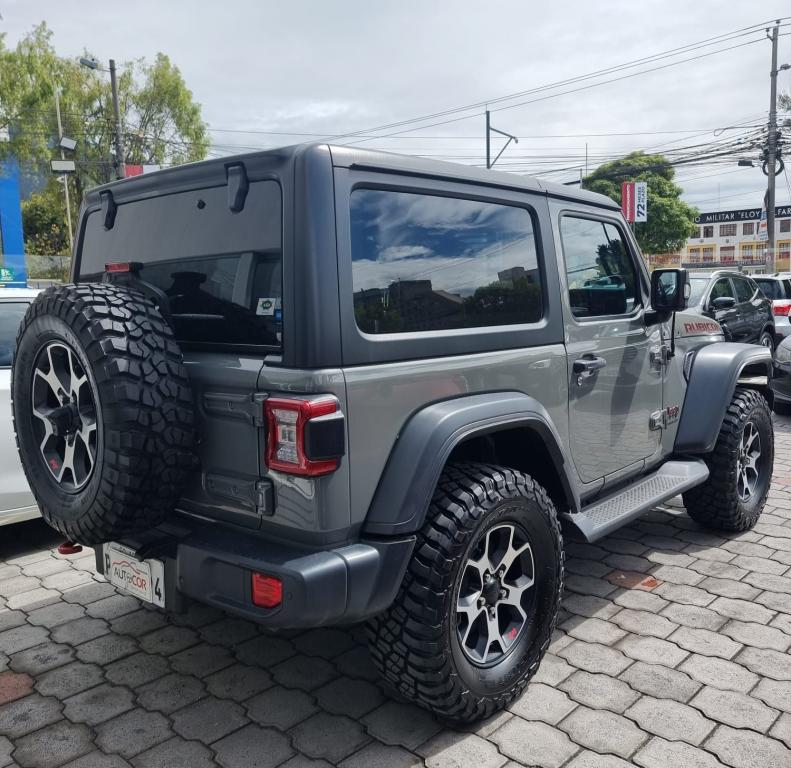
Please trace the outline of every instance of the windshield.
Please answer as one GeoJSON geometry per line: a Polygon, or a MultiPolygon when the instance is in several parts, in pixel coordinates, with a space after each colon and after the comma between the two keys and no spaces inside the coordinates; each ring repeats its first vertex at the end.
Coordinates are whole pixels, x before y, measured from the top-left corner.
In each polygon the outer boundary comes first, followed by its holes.
{"type": "Polygon", "coordinates": [[[709,278],[694,278],[694,277],[689,280],[691,291],[688,303],[691,307],[699,304],[709,282],[709,278]]]}

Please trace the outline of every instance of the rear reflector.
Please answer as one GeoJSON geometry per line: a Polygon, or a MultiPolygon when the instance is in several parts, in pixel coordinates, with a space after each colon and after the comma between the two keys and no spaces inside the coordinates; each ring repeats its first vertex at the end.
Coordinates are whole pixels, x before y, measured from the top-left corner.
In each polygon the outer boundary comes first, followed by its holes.
{"type": "Polygon", "coordinates": [[[269,468],[295,475],[312,477],[328,474],[338,469],[343,449],[342,440],[321,440],[319,435],[312,435],[311,444],[306,439],[307,429],[323,425],[335,433],[339,424],[343,428],[342,422],[328,422],[324,421],[338,411],[338,404],[334,398],[325,396],[315,399],[283,398],[270,397],[265,402],[265,413],[267,428],[266,453],[266,463],[269,468]],[[308,449],[315,448],[318,453],[308,449]]]}
{"type": "Polygon", "coordinates": [[[252,601],[254,605],[265,608],[273,608],[279,606],[282,602],[282,582],[278,578],[268,575],[260,573],[252,573],[252,601]]]}
{"type": "Polygon", "coordinates": [[[772,311],[775,316],[783,316],[788,317],[791,310],[791,301],[787,300],[777,300],[773,302],[772,311]]]}
{"type": "Polygon", "coordinates": [[[142,265],[140,262],[118,262],[114,263],[105,263],[105,273],[111,274],[130,273],[136,273],[141,269],[142,265]]]}

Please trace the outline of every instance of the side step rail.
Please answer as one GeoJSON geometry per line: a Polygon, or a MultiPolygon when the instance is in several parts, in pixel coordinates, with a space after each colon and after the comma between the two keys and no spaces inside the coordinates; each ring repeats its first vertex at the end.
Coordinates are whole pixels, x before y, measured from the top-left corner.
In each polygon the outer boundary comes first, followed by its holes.
{"type": "Polygon", "coordinates": [[[581,512],[566,517],[576,525],[588,542],[596,541],[671,498],[705,481],[709,474],[708,468],[702,460],[671,460],[662,465],[659,469],[628,486],[602,499],[597,500],[582,508],[581,512]]]}

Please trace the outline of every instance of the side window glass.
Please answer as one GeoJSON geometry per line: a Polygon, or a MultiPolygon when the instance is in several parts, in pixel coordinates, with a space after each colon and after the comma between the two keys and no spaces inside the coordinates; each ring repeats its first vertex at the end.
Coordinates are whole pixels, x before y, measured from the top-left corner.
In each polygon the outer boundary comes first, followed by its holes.
{"type": "Polygon", "coordinates": [[[572,313],[577,317],[592,317],[630,314],[641,302],[637,273],[626,243],[618,227],[610,223],[584,218],[565,216],[561,218],[560,227],[572,313]]]}
{"type": "Polygon", "coordinates": [[[739,278],[734,278],[733,281],[735,285],[736,300],[741,303],[750,301],[755,292],[751,284],[746,280],[739,278]]]}
{"type": "Polygon", "coordinates": [[[0,303],[0,367],[9,367],[12,361],[18,329],[23,317],[29,305],[26,303],[0,303]]]}
{"type": "Polygon", "coordinates": [[[791,299],[791,281],[787,280],[782,280],[783,289],[781,298],[791,299]]]}
{"type": "Polygon", "coordinates": [[[715,282],[710,295],[710,302],[718,298],[729,297],[734,298],[729,278],[721,278],[715,282]]]}

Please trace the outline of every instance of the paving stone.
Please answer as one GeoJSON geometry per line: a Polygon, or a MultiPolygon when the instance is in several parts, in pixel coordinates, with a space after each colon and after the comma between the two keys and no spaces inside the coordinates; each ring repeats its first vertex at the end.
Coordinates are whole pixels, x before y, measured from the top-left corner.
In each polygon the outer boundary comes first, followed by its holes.
{"type": "Polygon", "coordinates": [[[736,580],[740,580],[751,572],[733,565],[729,563],[699,559],[688,568],[705,576],[712,576],[722,578],[728,578],[736,580]]]}
{"type": "Polygon", "coordinates": [[[345,715],[353,719],[358,719],[379,706],[385,700],[379,687],[362,680],[353,680],[338,678],[314,692],[317,702],[322,709],[333,714],[345,715]]]}
{"type": "Polygon", "coordinates": [[[0,633],[4,633],[5,631],[26,624],[26,614],[21,611],[14,611],[3,608],[0,608],[0,633]]]}
{"type": "Polygon", "coordinates": [[[610,600],[592,595],[584,595],[572,593],[564,597],[562,605],[564,609],[572,613],[582,616],[607,620],[621,609],[610,600]]]}
{"type": "Polygon", "coordinates": [[[115,588],[107,582],[99,582],[94,581],[63,591],[62,596],[65,601],[72,603],[77,603],[86,606],[93,602],[108,596],[116,594],[115,588]]]}
{"type": "Polygon", "coordinates": [[[698,587],[669,583],[663,583],[653,591],[671,602],[692,605],[700,607],[705,607],[715,599],[714,595],[698,587]]]}
{"type": "Polygon", "coordinates": [[[426,768],[457,768],[461,766],[475,766],[479,768],[499,768],[507,762],[507,758],[499,753],[495,745],[473,734],[459,734],[452,731],[445,731],[420,747],[418,751],[425,759],[426,768]]]}
{"type": "Polygon", "coordinates": [[[781,577],[769,574],[755,573],[750,573],[744,579],[745,582],[763,591],[768,591],[785,595],[791,594],[791,577],[781,577]]]}
{"type": "Polygon", "coordinates": [[[723,635],[706,629],[696,629],[688,627],[681,627],[668,638],[668,639],[686,650],[708,656],[715,656],[726,659],[731,659],[740,651],[743,646],[723,635]]]}
{"type": "Polygon", "coordinates": [[[387,701],[382,706],[365,716],[362,721],[371,735],[386,744],[413,749],[433,736],[440,730],[440,726],[430,713],[415,706],[394,701],[387,701]]]}
{"type": "Polygon", "coordinates": [[[138,637],[146,634],[162,627],[167,626],[167,621],[164,615],[154,611],[146,609],[141,609],[110,620],[110,626],[113,632],[138,637]]]}
{"type": "Polygon", "coordinates": [[[178,711],[171,716],[173,730],[186,739],[196,740],[209,744],[236,730],[249,722],[241,706],[232,702],[211,697],[207,697],[178,711]]]}
{"type": "Polygon", "coordinates": [[[715,631],[721,627],[727,622],[727,618],[714,611],[704,607],[681,604],[672,604],[662,611],[662,615],[679,625],[697,629],[704,629],[715,631]]]}
{"type": "Polygon", "coordinates": [[[669,740],[682,740],[694,746],[699,746],[715,727],[715,723],[703,716],[699,711],[677,701],[644,696],[626,712],[626,716],[635,720],[645,731],[669,740]]]}
{"type": "Polygon", "coordinates": [[[532,681],[536,683],[544,683],[549,685],[556,686],[575,672],[575,667],[571,666],[567,662],[552,654],[546,653],[535,675],[533,676],[532,681]]]}
{"type": "Polygon", "coordinates": [[[771,707],[787,713],[791,713],[791,682],[787,681],[777,681],[764,678],[759,683],[754,690],[751,691],[751,695],[760,699],[771,707]]]}
{"type": "Polygon", "coordinates": [[[618,566],[610,565],[607,561],[599,562],[583,559],[568,558],[565,562],[565,566],[566,574],[574,574],[586,577],[600,578],[605,576],[618,566]]]}
{"type": "Polygon", "coordinates": [[[756,622],[762,624],[768,624],[775,614],[771,611],[763,606],[748,601],[719,597],[711,604],[710,608],[727,617],[730,618],[748,622],[756,622]]]}
{"type": "Polygon", "coordinates": [[[57,603],[31,611],[28,616],[28,620],[30,624],[51,628],[78,618],[84,614],[84,609],[79,605],[62,602],[57,603]]]}
{"type": "Polygon", "coordinates": [[[212,606],[192,601],[185,612],[168,616],[169,622],[181,626],[188,626],[194,629],[199,628],[207,624],[213,623],[223,618],[226,614],[212,606]]]}
{"type": "Polygon", "coordinates": [[[721,629],[722,633],[745,645],[784,652],[791,646],[791,637],[779,629],[765,626],[761,624],[731,620],[721,629]]]}
{"type": "Polygon", "coordinates": [[[572,761],[567,764],[567,768],[629,768],[633,764],[612,755],[602,755],[595,752],[587,751],[583,751],[574,757],[572,761]]]}
{"type": "Polygon", "coordinates": [[[251,724],[217,742],[212,747],[216,754],[216,761],[224,768],[274,768],[282,763],[294,754],[287,737],[272,729],[264,728],[251,724]]]}
{"type": "Polygon", "coordinates": [[[700,585],[700,587],[715,595],[724,597],[748,600],[753,600],[760,592],[760,590],[744,582],[718,578],[714,577],[707,577],[700,585]]]}
{"type": "Polygon", "coordinates": [[[86,612],[91,616],[104,619],[108,621],[130,613],[140,608],[140,601],[134,597],[128,595],[116,594],[96,601],[87,606],[86,612]]]}
{"type": "Polygon", "coordinates": [[[201,643],[173,655],[169,658],[169,662],[174,671],[193,675],[201,678],[231,665],[235,660],[228,649],[223,646],[201,643]]]}
{"type": "Polygon", "coordinates": [[[780,611],[786,613],[791,614],[791,593],[786,594],[769,591],[765,591],[755,598],[755,601],[774,611],[780,611]]]}
{"type": "Polygon", "coordinates": [[[619,628],[609,621],[596,618],[590,618],[573,615],[561,625],[561,629],[566,632],[573,638],[580,640],[608,645],[613,644],[626,636],[626,632],[619,628]]]}
{"type": "Polygon", "coordinates": [[[92,575],[87,572],[71,568],[42,578],[41,583],[44,588],[55,590],[62,592],[88,583],[92,583],[92,575]]]}
{"type": "Polygon", "coordinates": [[[787,635],[791,636],[791,615],[783,614],[778,614],[772,621],[770,625],[771,627],[779,629],[787,635]]]}
{"type": "Polygon", "coordinates": [[[373,742],[347,758],[339,764],[339,768],[422,768],[423,761],[411,753],[399,747],[385,745],[378,742],[373,742]]]}
{"type": "Polygon", "coordinates": [[[64,701],[64,716],[73,722],[94,726],[132,709],[134,705],[132,692],[125,687],[107,684],[103,684],[77,694],[64,701]]]}
{"type": "MultiPolygon", "coordinates": [[[[787,747],[791,748],[791,714],[783,713],[770,730],[769,735],[776,739],[783,741],[787,747]]],[[[0,757],[2,754],[2,749],[0,749],[0,757]]]]}
{"type": "Polygon", "coordinates": [[[788,569],[788,567],[767,557],[763,557],[745,556],[741,555],[732,560],[733,564],[745,569],[745,570],[774,575],[783,575],[788,569]]]}
{"type": "Polygon", "coordinates": [[[668,605],[668,601],[654,592],[650,592],[640,589],[625,589],[622,593],[615,595],[614,600],[616,604],[626,608],[642,611],[651,611],[657,613],[668,605]]]}
{"type": "Polygon", "coordinates": [[[721,760],[734,768],[787,768],[791,763],[791,751],[780,742],[749,731],[735,729],[723,725],[718,727],[706,745],[707,750],[714,752],[721,760]]]}
{"type": "Polygon", "coordinates": [[[244,703],[248,716],[253,720],[263,726],[272,726],[285,731],[314,714],[318,709],[311,696],[301,690],[287,689],[278,686],[267,690],[244,703]]]}
{"type": "Polygon", "coordinates": [[[83,691],[94,687],[103,681],[102,669],[95,665],[76,661],[45,673],[39,676],[35,684],[36,690],[44,696],[52,696],[59,699],[64,700],[83,691]]]}
{"type": "Polygon", "coordinates": [[[212,768],[216,765],[211,751],[205,746],[194,741],[186,741],[178,737],[174,737],[140,754],[131,761],[136,768],[212,768]]]}
{"type": "Polygon", "coordinates": [[[87,617],[83,617],[57,626],[51,630],[51,636],[54,641],[66,643],[70,645],[78,645],[108,634],[109,630],[107,624],[103,620],[87,617]]]}
{"type": "Polygon", "coordinates": [[[711,719],[736,728],[746,728],[765,733],[780,714],[777,710],[771,709],[755,698],[742,693],[721,690],[707,686],[701,689],[699,693],[691,700],[690,705],[700,710],[711,719]]]}
{"type": "Polygon", "coordinates": [[[731,690],[745,693],[751,690],[758,681],[758,676],[741,666],[730,661],[717,658],[693,654],[679,666],[679,670],[685,672],[703,684],[724,690],[731,690]]]}
{"type": "Polygon", "coordinates": [[[654,697],[671,699],[684,703],[690,700],[695,693],[701,688],[702,684],[680,671],[659,665],[642,662],[636,662],[619,677],[636,690],[654,697]]]}
{"type": "Polygon", "coordinates": [[[272,668],[271,672],[275,680],[285,687],[298,688],[309,691],[321,686],[337,676],[335,668],[327,661],[319,657],[310,657],[302,655],[292,657],[272,668]]]}
{"type": "Polygon", "coordinates": [[[124,657],[134,654],[139,650],[136,641],[132,638],[120,635],[107,634],[81,644],[76,649],[76,654],[79,659],[88,663],[95,663],[101,665],[105,665],[124,657]]]}
{"type": "Polygon", "coordinates": [[[295,655],[296,651],[291,643],[284,639],[267,635],[261,635],[244,642],[235,647],[234,653],[238,660],[249,665],[269,668],[282,662],[295,655]]]}
{"type": "Polygon", "coordinates": [[[0,705],[11,702],[29,695],[33,692],[33,680],[29,674],[10,671],[0,672],[0,705]]]}
{"type": "Polygon", "coordinates": [[[199,642],[199,636],[195,631],[189,628],[169,625],[149,633],[139,639],[140,648],[149,653],[158,653],[166,656],[177,653],[199,642]]]}
{"type": "Polygon", "coordinates": [[[791,681],[791,655],[770,650],[747,647],[736,657],[735,661],[752,671],[762,676],[778,680],[786,680],[791,681]]]}
{"type": "Polygon", "coordinates": [[[306,655],[315,655],[328,659],[332,659],[348,650],[352,646],[353,641],[349,633],[338,629],[328,627],[308,631],[296,638],[293,643],[297,650],[306,655]]]}
{"type": "Polygon", "coordinates": [[[167,740],[173,736],[166,718],[161,714],[137,708],[129,711],[96,727],[96,735],[95,742],[100,749],[109,753],[117,753],[126,758],[130,758],[149,749],[154,746],[167,740]]]}
{"type": "Polygon", "coordinates": [[[679,741],[668,741],[658,737],[654,737],[632,757],[634,763],[645,768],[668,768],[673,765],[679,768],[721,768],[723,764],[718,761],[714,756],[706,752],[679,741]]]}
{"type": "Polygon", "coordinates": [[[224,617],[220,620],[202,627],[199,631],[202,638],[210,644],[220,644],[230,648],[236,646],[258,634],[258,629],[254,623],[241,619],[224,617]]]}
{"type": "Polygon", "coordinates": [[[294,747],[309,757],[326,759],[332,763],[336,763],[353,753],[369,741],[369,737],[359,724],[346,717],[324,713],[319,713],[292,728],[290,732],[294,747]]]}
{"type": "Polygon", "coordinates": [[[16,743],[14,758],[20,766],[35,768],[53,768],[93,750],[90,730],[85,726],[62,721],[22,737],[16,743]]]}
{"type": "Polygon", "coordinates": [[[67,570],[71,567],[68,561],[52,558],[47,558],[36,562],[25,565],[22,569],[22,573],[27,576],[42,578],[61,571],[67,570]]]}
{"type": "Polygon", "coordinates": [[[0,596],[6,598],[39,588],[41,584],[40,580],[29,576],[19,575],[0,581],[0,596]]]}
{"type": "Polygon", "coordinates": [[[616,647],[631,659],[652,663],[661,664],[668,667],[675,667],[690,654],[687,651],[668,641],[650,637],[642,637],[631,635],[618,643],[616,647]]]}
{"type": "Polygon", "coordinates": [[[243,701],[267,689],[273,685],[271,676],[266,670],[237,663],[220,671],[206,677],[204,681],[209,692],[218,697],[243,701]]]}
{"type": "Polygon", "coordinates": [[[28,696],[0,706],[0,734],[14,739],[49,725],[61,719],[61,704],[55,698],[43,697],[38,694],[32,694],[28,696]]]}
{"type": "Polygon", "coordinates": [[[15,653],[41,644],[49,639],[48,631],[45,628],[26,625],[22,625],[7,630],[0,633],[0,651],[10,656],[15,653]]]}
{"type": "Polygon", "coordinates": [[[511,711],[526,720],[535,720],[545,722],[551,725],[556,725],[577,706],[576,702],[572,701],[567,694],[547,685],[533,683],[528,686],[523,695],[514,701],[510,707],[511,711]]]}
{"type": "MultiPolygon", "coordinates": [[[[574,701],[592,708],[606,709],[621,714],[639,698],[639,694],[632,690],[628,684],[624,682],[605,675],[593,674],[583,671],[577,671],[569,678],[560,684],[560,689],[568,693],[574,701]]],[[[525,716],[520,712],[514,708],[515,713],[525,716]]],[[[632,665],[625,674],[636,665],[632,665]]],[[[546,719],[544,718],[525,718],[529,719],[546,719]]]]}
{"type": "Polygon", "coordinates": [[[597,752],[614,754],[627,759],[648,737],[630,720],[615,713],[582,707],[577,707],[559,726],[577,744],[597,752]]]}
{"type": "Polygon", "coordinates": [[[0,736],[0,766],[8,766],[11,762],[11,756],[14,746],[10,740],[4,736],[0,736]]]}
{"type": "Polygon", "coordinates": [[[198,700],[205,695],[205,690],[202,682],[195,677],[172,673],[140,687],[137,693],[138,704],[145,709],[156,710],[167,714],[198,700]]]}
{"type": "Polygon", "coordinates": [[[560,651],[559,655],[575,666],[589,672],[606,674],[612,676],[618,676],[632,661],[617,650],[595,643],[588,643],[576,641],[560,651]]]}
{"type": "Polygon", "coordinates": [[[156,654],[150,654],[142,651],[108,664],[105,668],[105,675],[110,682],[135,688],[159,678],[171,671],[166,658],[156,654]]]}
{"type": "Polygon", "coordinates": [[[16,672],[23,672],[34,676],[66,664],[72,661],[74,657],[74,649],[67,645],[48,642],[19,652],[10,657],[10,668],[16,672]]]}
{"type": "Polygon", "coordinates": [[[662,565],[652,570],[652,576],[658,580],[681,585],[695,586],[703,580],[705,576],[685,568],[669,565],[662,565]]]}
{"type": "Polygon", "coordinates": [[[492,734],[490,740],[495,742],[503,754],[525,765],[538,766],[545,768],[560,768],[580,749],[563,732],[544,723],[522,721],[518,718],[514,718],[492,734]]]}

